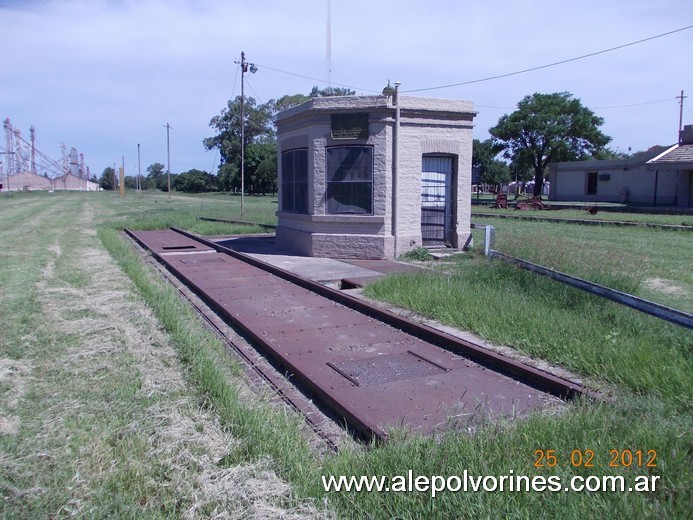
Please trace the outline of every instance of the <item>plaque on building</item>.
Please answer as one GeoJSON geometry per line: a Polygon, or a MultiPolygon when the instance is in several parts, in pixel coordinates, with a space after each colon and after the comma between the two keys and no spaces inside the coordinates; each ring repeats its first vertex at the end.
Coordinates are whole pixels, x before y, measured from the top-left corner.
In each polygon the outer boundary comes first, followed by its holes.
{"type": "Polygon", "coordinates": [[[368,113],[346,113],[342,114],[331,114],[331,135],[333,139],[367,139],[369,135],[368,122],[368,113]]]}

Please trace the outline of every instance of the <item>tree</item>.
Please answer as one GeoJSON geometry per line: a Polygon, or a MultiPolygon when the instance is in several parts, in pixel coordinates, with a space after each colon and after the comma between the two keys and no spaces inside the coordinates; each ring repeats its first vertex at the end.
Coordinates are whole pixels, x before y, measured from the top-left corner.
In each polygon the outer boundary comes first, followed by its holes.
{"type": "Polygon", "coordinates": [[[224,164],[219,167],[218,174],[218,187],[220,191],[234,191],[240,188],[240,175],[238,169],[235,164],[224,164]]]}
{"type": "Polygon", "coordinates": [[[193,193],[197,193],[216,190],[216,177],[206,172],[195,169],[193,169],[176,176],[175,181],[172,181],[173,188],[178,191],[193,193]]]}
{"type": "Polygon", "coordinates": [[[277,169],[277,147],[276,142],[264,141],[265,142],[253,143],[247,147],[245,156],[246,160],[245,171],[248,184],[248,191],[251,193],[273,193],[276,191],[277,169]]]}
{"type": "Polygon", "coordinates": [[[99,186],[104,190],[114,190],[116,185],[115,182],[115,171],[113,167],[108,167],[104,169],[99,181],[99,186]]]}
{"type": "Polygon", "coordinates": [[[534,172],[534,196],[541,195],[545,170],[550,162],[561,161],[585,160],[597,157],[611,140],[598,129],[605,121],[583,105],[568,92],[544,94],[536,93],[521,100],[516,111],[511,114],[502,116],[495,127],[489,129],[494,144],[504,151],[504,156],[520,167],[530,167],[534,172]]]}
{"type": "MultiPolygon", "coordinates": [[[[252,96],[244,99],[244,137],[245,163],[244,172],[245,190],[251,193],[276,192],[277,163],[276,130],[273,119],[277,112],[297,105],[316,97],[351,95],[356,92],[345,88],[333,88],[319,89],[316,85],[308,95],[301,94],[285,95],[276,101],[272,100],[258,106],[252,96]]],[[[229,100],[221,113],[211,119],[210,124],[217,134],[202,141],[206,149],[219,149],[220,163],[218,173],[218,188],[227,191],[240,189],[241,153],[241,97],[237,96],[234,100],[229,100]]]]}
{"type": "Polygon", "coordinates": [[[278,111],[284,110],[303,103],[310,100],[311,96],[306,95],[302,94],[296,94],[292,95],[286,95],[276,100],[275,105],[275,110],[278,111]]]}
{"type": "Polygon", "coordinates": [[[626,156],[625,158],[629,158],[635,161],[645,161],[653,158],[669,148],[669,146],[655,145],[645,150],[632,153],[630,156],[626,156]]]}
{"type": "Polygon", "coordinates": [[[168,191],[168,179],[165,170],[165,166],[160,163],[153,163],[146,168],[147,176],[143,184],[146,189],[155,188],[164,191],[168,191]]]}
{"type": "Polygon", "coordinates": [[[137,187],[137,180],[135,176],[124,176],[124,185],[126,189],[136,189],[137,187]]]}
{"type": "MultiPolygon", "coordinates": [[[[233,169],[225,168],[225,174],[240,172],[241,150],[241,97],[239,96],[234,100],[229,100],[228,105],[219,115],[213,117],[209,124],[217,131],[215,136],[204,139],[203,143],[206,149],[218,148],[220,156],[220,175],[224,166],[232,164],[237,167],[233,169]]],[[[244,104],[244,138],[246,151],[251,143],[276,142],[276,132],[272,118],[275,113],[275,105],[273,100],[258,106],[252,97],[247,97],[244,104]]],[[[233,178],[231,184],[241,186],[233,178]]]]}
{"type": "Polygon", "coordinates": [[[481,182],[495,185],[503,183],[511,180],[510,169],[506,163],[496,158],[501,149],[495,148],[492,140],[490,139],[483,141],[474,138],[473,142],[472,165],[481,169],[481,182]]]}
{"type": "Polygon", "coordinates": [[[332,87],[328,87],[324,89],[320,89],[314,85],[309,96],[312,98],[317,97],[324,97],[341,96],[354,95],[356,91],[346,88],[332,87]]]}
{"type": "Polygon", "coordinates": [[[165,166],[160,163],[153,163],[146,168],[148,178],[149,177],[156,178],[164,175],[165,171],[165,166]]]}

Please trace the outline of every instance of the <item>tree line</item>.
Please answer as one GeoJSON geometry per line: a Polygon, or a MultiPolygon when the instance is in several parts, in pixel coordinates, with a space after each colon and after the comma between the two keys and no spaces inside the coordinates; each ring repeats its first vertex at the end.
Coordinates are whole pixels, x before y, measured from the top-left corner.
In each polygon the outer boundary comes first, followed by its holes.
{"type": "MultiPolygon", "coordinates": [[[[243,113],[245,154],[244,175],[244,188],[246,193],[262,195],[277,193],[277,150],[275,117],[278,112],[304,102],[315,97],[354,95],[355,91],[342,88],[319,89],[316,85],[309,94],[286,95],[259,105],[253,97],[244,97],[243,113]]],[[[214,136],[203,139],[203,146],[208,150],[216,149],[220,157],[220,164],[216,174],[196,169],[169,176],[172,190],[195,193],[212,191],[241,192],[241,96],[228,101],[226,108],[210,120],[210,126],[215,132],[214,136]]],[[[147,176],[141,179],[140,188],[168,191],[168,176],[162,163],[155,163],[147,167],[147,176]]],[[[102,190],[113,190],[119,188],[114,168],[106,167],[99,181],[102,190]]],[[[124,180],[126,188],[137,188],[137,177],[127,175],[124,180]]]]}
{"type": "MultiPolygon", "coordinates": [[[[488,130],[491,137],[485,141],[474,140],[472,164],[480,173],[480,182],[495,185],[515,180],[522,182],[534,180],[534,195],[540,195],[550,162],[582,160],[626,158],[626,154],[618,153],[606,147],[612,139],[599,130],[605,121],[585,106],[569,92],[547,94],[537,93],[523,97],[515,111],[501,117],[496,125],[488,130]]],[[[278,112],[316,97],[327,96],[354,95],[354,91],[339,88],[323,89],[314,86],[309,94],[288,95],[258,105],[253,97],[244,99],[243,115],[245,155],[244,180],[245,191],[250,194],[272,194],[277,192],[277,149],[275,117],[278,112]]],[[[229,101],[221,113],[212,118],[209,125],[216,133],[202,141],[207,150],[216,149],[221,158],[217,174],[195,169],[171,176],[171,189],[186,192],[222,191],[239,192],[241,185],[241,96],[229,101]]],[[[143,189],[168,190],[168,178],[162,164],[156,163],[147,167],[147,176],[140,182],[143,189]]],[[[103,189],[118,189],[113,168],[105,168],[99,183],[103,189]]],[[[127,176],[124,185],[129,188],[136,187],[137,178],[127,176]]]]}

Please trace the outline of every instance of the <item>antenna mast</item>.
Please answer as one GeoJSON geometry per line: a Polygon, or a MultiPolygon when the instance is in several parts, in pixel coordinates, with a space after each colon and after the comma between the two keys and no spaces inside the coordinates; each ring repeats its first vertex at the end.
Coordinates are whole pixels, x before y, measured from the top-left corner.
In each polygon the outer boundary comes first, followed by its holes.
{"type": "Polygon", "coordinates": [[[326,62],[327,82],[327,86],[329,92],[332,88],[331,73],[331,8],[331,0],[326,0],[326,62]]]}

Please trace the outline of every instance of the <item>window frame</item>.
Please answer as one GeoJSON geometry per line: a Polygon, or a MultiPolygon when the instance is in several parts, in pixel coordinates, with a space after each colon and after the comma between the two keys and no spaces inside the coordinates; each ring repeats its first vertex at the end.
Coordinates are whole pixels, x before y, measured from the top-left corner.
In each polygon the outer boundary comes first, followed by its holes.
{"type": "Polygon", "coordinates": [[[302,214],[309,214],[308,183],[308,148],[295,148],[288,150],[282,151],[281,156],[282,166],[281,193],[281,210],[286,212],[302,214]],[[304,159],[303,164],[306,170],[298,172],[302,179],[297,179],[297,164],[301,164],[297,159],[298,152],[304,154],[304,159]],[[287,169],[287,160],[291,162],[291,167],[287,169]],[[301,200],[304,204],[298,203],[296,202],[301,200]]]}
{"type": "Polygon", "coordinates": [[[325,147],[325,213],[331,215],[374,215],[374,146],[359,144],[344,145],[343,144],[325,147]],[[344,157],[339,165],[335,165],[331,162],[337,159],[333,156],[337,151],[358,150],[367,152],[367,160],[353,160],[348,171],[343,173],[343,180],[334,180],[348,157],[344,157]],[[359,207],[365,211],[348,211],[335,209],[333,202],[336,198],[335,191],[341,191],[341,196],[354,198],[348,206],[352,208],[359,207]],[[354,165],[358,169],[365,168],[368,179],[350,179],[354,165]],[[367,209],[362,203],[367,192],[368,202],[367,209]],[[357,192],[359,187],[367,187],[361,194],[357,192]]]}

